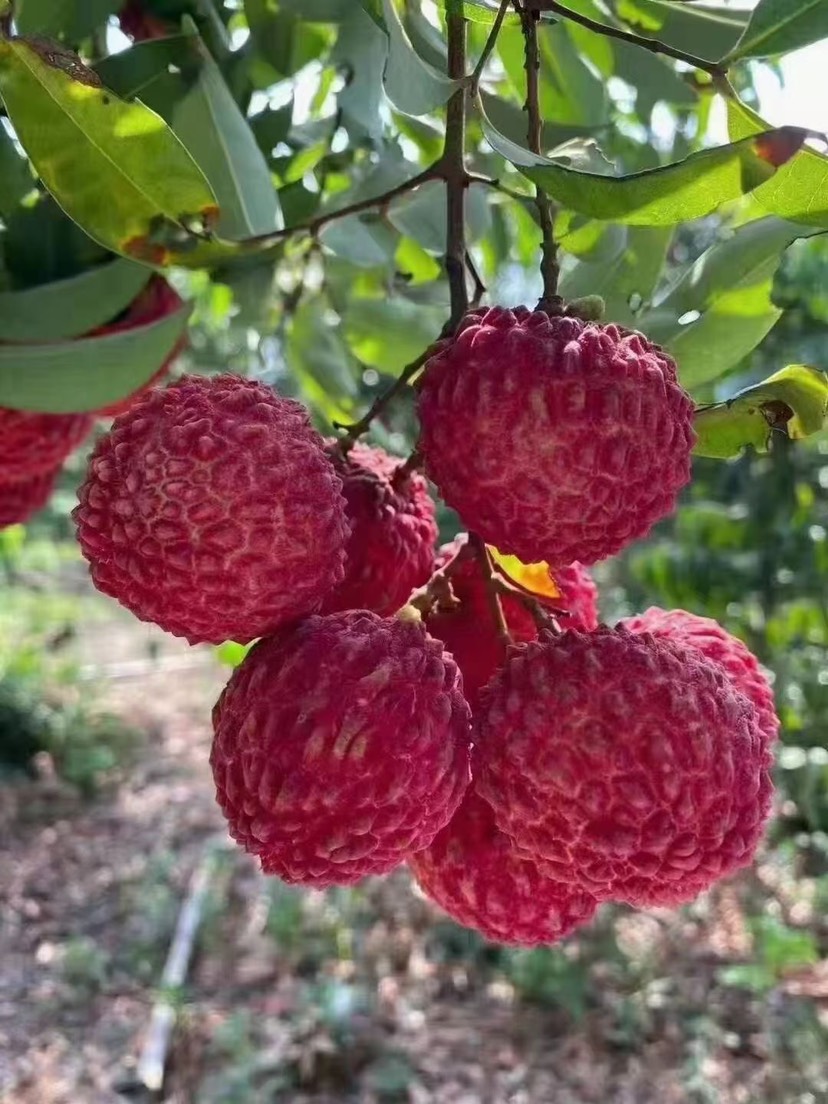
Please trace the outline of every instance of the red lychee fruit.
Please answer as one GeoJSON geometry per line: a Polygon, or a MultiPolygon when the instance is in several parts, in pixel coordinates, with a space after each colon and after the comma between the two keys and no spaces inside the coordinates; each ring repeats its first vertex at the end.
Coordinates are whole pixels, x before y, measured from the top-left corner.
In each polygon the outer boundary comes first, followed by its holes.
{"type": "Polygon", "coordinates": [[[68,456],[89,434],[94,424],[91,416],[84,414],[50,414],[0,408],[0,482],[28,480],[38,475],[54,472],[68,456]]]}
{"type": "Polygon", "coordinates": [[[145,41],[170,36],[175,30],[174,25],[147,10],[143,0],[127,0],[119,14],[119,20],[122,32],[137,42],[145,41]]]}
{"type": "Polygon", "coordinates": [[[352,611],[311,617],[257,644],[233,674],[213,713],[215,738],[210,759],[219,801],[235,840],[260,859],[263,870],[286,881],[321,886],[352,883],[367,875],[383,873],[404,862],[410,852],[427,846],[453,815],[469,783],[470,723],[459,672],[451,657],[415,623],[380,618],[366,611],[352,611]]]}
{"type": "MultiPolygon", "coordinates": [[[[90,336],[97,336],[124,331],[147,325],[173,314],[183,306],[183,300],[164,278],[154,274],[145,287],[118,319],[92,331],[90,336]]],[[[171,366],[186,346],[188,338],[182,337],[164,362],[144,385],[132,394],[97,411],[99,416],[114,418],[129,409],[137,399],[157,385],[167,374],[171,366]]]]}
{"type": "Polygon", "coordinates": [[[711,662],[723,669],[738,690],[755,705],[760,729],[769,744],[776,740],[779,730],[779,719],[776,712],[773,690],[757,659],[742,641],[728,632],[713,619],[696,615],[682,610],[665,611],[657,607],[651,607],[641,615],[623,620],[618,626],[636,633],[649,633],[656,637],[695,648],[711,662]]]}
{"type": "Polygon", "coordinates": [[[482,694],[475,725],[475,775],[478,792],[492,805],[497,825],[550,877],[597,896],[638,905],[672,905],[689,900],[717,880],[751,861],[770,809],[772,791],[766,742],[760,732],[754,707],[722,671],[691,649],[647,635],[602,628],[593,633],[566,632],[517,649],[482,694]]]}
{"type": "Polygon", "coordinates": [[[27,479],[10,482],[0,482],[0,529],[27,521],[47,504],[55,485],[60,469],[58,468],[53,471],[40,474],[27,479]]]}
{"type": "Polygon", "coordinates": [[[529,946],[556,942],[593,917],[597,907],[596,899],[577,888],[552,881],[541,873],[534,863],[518,855],[509,838],[497,828],[491,807],[471,788],[467,793],[454,817],[429,846],[410,857],[409,864],[418,883],[427,895],[459,923],[477,930],[493,942],[529,946]]]}
{"type": "Polygon", "coordinates": [[[335,444],[330,447],[329,454],[342,481],[352,531],[347,550],[344,582],[324,601],[323,612],[333,612],[345,609],[368,609],[382,616],[391,616],[403,606],[413,591],[427,581],[433,569],[433,548],[437,535],[434,506],[424,478],[416,472],[400,474],[404,462],[390,456],[382,449],[356,443],[344,458],[335,444]]]}
{"type": "MultiPolygon", "coordinates": [[[[456,604],[446,605],[439,603],[423,618],[429,633],[443,642],[462,671],[466,698],[474,708],[480,691],[506,659],[506,646],[496,631],[481,569],[464,535],[440,550],[437,563],[443,566],[456,556],[460,556],[450,573],[451,588],[456,604]]],[[[597,589],[587,570],[577,563],[554,571],[554,579],[562,593],[549,604],[570,614],[566,621],[568,627],[591,631],[597,627],[597,589]]],[[[527,606],[516,596],[503,594],[501,603],[509,632],[515,644],[537,640],[538,631],[536,622],[527,606]]]]}
{"type": "Polygon", "coordinates": [[[589,324],[573,317],[555,317],[521,308],[480,309],[467,314],[455,336],[438,344],[419,382],[420,447],[428,475],[470,529],[494,546],[529,563],[544,561],[556,567],[578,561],[589,565],[622,549],[674,509],[678,493],[690,478],[693,402],[677,383],[674,362],[643,336],[612,325],[589,324]]]}
{"type": "Polygon", "coordinates": [[[95,448],[75,513],[80,544],[97,588],[115,598],[136,615],[192,642],[250,641],[318,608],[327,593],[342,580],[348,528],[340,482],[303,407],[258,383],[227,375],[211,378],[187,376],[165,389],[151,391],[116,421],[95,448]]]}

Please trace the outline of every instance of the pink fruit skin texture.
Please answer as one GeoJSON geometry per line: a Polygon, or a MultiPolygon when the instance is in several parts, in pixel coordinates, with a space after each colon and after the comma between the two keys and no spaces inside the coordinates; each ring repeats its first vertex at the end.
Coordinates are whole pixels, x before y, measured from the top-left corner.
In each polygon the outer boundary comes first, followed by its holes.
{"type": "MultiPolygon", "coordinates": [[[[474,707],[480,691],[506,659],[506,648],[496,631],[493,621],[480,568],[474,558],[464,551],[461,559],[450,573],[452,590],[460,605],[454,609],[437,608],[425,617],[425,624],[430,634],[443,642],[457,662],[463,675],[464,689],[468,701],[474,707]]],[[[587,631],[597,627],[597,589],[587,570],[576,564],[554,572],[562,596],[553,600],[554,605],[570,612],[566,625],[587,631]]],[[[501,603],[512,640],[517,644],[537,640],[537,625],[529,610],[519,598],[503,595],[501,603]]],[[[444,565],[466,547],[464,534],[457,540],[439,550],[438,563],[444,565]]]]}
{"type": "Polygon", "coordinates": [[[428,475],[468,527],[504,553],[514,554],[527,563],[544,561],[556,566],[579,562],[588,565],[616,553],[674,510],[678,494],[690,479],[693,403],[676,381],[675,365],[667,355],[640,335],[619,328],[517,308],[477,309],[466,316],[454,338],[441,342],[426,365],[419,387],[420,445],[428,475]]]}
{"type": "Polygon", "coordinates": [[[378,448],[356,443],[343,460],[334,446],[328,451],[342,482],[352,534],[347,548],[345,580],[324,602],[323,613],[348,609],[368,609],[382,616],[391,616],[405,604],[413,591],[428,581],[433,568],[433,548],[437,535],[434,504],[429,494],[425,478],[414,472],[396,487],[393,478],[404,462],[378,448]]]}
{"type": "Polygon", "coordinates": [[[6,483],[0,481],[0,529],[15,524],[23,523],[44,507],[49,500],[60,470],[59,468],[53,471],[34,476],[29,479],[6,483]]]}
{"type": "Polygon", "coordinates": [[[656,637],[695,648],[711,662],[723,669],[739,691],[752,701],[756,709],[760,730],[770,745],[778,738],[779,723],[772,689],[756,658],[742,641],[729,633],[713,619],[700,616],[681,610],[666,611],[656,607],[652,607],[640,615],[620,622],[619,626],[635,633],[647,632],[656,637]]]}
{"type": "Polygon", "coordinates": [[[456,814],[429,847],[411,856],[409,865],[418,883],[427,895],[459,923],[478,931],[493,942],[529,946],[556,942],[593,917],[597,904],[594,898],[576,888],[551,881],[542,874],[534,863],[518,856],[508,837],[497,828],[491,807],[470,788],[456,814]]]}
{"type": "MultiPolygon", "coordinates": [[[[183,306],[183,300],[162,276],[154,275],[119,320],[92,331],[92,335],[102,335],[126,331],[155,322],[176,312],[183,306]]],[[[99,416],[113,418],[127,411],[135,401],[161,382],[178,356],[186,346],[188,340],[184,337],[178,342],[169,356],[153,375],[146,385],[130,395],[97,411],[99,416]]]]}
{"type": "Polygon", "coordinates": [[[98,589],[119,601],[136,615],[194,643],[248,642],[316,609],[343,576],[344,552],[349,532],[340,482],[303,407],[254,382],[227,375],[210,378],[189,376],[165,389],[151,391],[116,421],[93,453],[74,515],[80,544],[98,589]]]}
{"type": "Polygon", "coordinates": [[[590,634],[570,632],[519,648],[485,691],[476,717],[474,771],[478,791],[492,805],[498,826],[551,877],[594,894],[600,900],[617,900],[640,906],[674,905],[691,899],[718,879],[751,862],[771,806],[770,757],[751,702],[736,691],[728,678],[696,651],[643,634],[601,629],[590,634]]]}
{"type": "Polygon", "coordinates": [[[93,418],[86,414],[47,414],[13,410],[0,407],[0,482],[7,483],[53,472],[88,435],[93,427],[93,418]]]}
{"type": "Polygon", "coordinates": [[[404,861],[410,852],[427,846],[453,815],[470,781],[470,720],[456,664],[417,624],[381,618],[364,610],[309,618],[257,644],[234,674],[213,712],[215,738],[210,758],[219,801],[233,836],[246,850],[258,856],[264,871],[289,882],[320,886],[350,884],[367,875],[385,873],[404,861]]]}

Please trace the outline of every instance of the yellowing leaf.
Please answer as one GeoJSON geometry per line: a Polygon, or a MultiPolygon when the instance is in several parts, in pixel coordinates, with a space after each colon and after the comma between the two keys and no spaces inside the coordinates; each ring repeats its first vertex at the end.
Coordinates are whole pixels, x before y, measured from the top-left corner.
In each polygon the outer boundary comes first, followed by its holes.
{"type": "Polygon", "coordinates": [[[561,597],[561,592],[552,576],[548,565],[544,562],[526,565],[515,556],[500,553],[494,546],[487,546],[497,569],[511,582],[523,590],[542,598],[555,600],[561,597]]]}
{"type": "Polygon", "coordinates": [[[98,76],[83,65],[78,57],[64,48],[35,39],[14,38],[0,41],[0,91],[17,135],[44,184],[67,214],[94,239],[116,252],[155,264],[168,263],[175,253],[198,243],[192,232],[208,228],[218,215],[215,197],[203,173],[163,119],[140,102],[126,103],[102,86],[98,76]]]}

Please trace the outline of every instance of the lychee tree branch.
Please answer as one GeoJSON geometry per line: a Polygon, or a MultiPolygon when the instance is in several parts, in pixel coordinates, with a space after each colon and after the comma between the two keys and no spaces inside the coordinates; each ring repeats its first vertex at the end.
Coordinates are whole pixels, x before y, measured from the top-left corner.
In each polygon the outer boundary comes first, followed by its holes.
{"type": "Polygon", "coordinates": [[[347,429],[346,435],[340,440],[339,445],[342,451],[346,453],[352,446],[358,438],[367,432],[375,418],[405,389],[416,374],[422,369],[432,350],[430,345],[422,354],[404,368],[400,375],[390,387],[376,398],[364,416],[350,426],[334,423],[335,427],[341,429],[347,429]]]}
{"type": "MultiPolygon", "coordinates": [[[[540,87],[539,82],[541,63],[538,36],[539,11],[536,6],[529,8],[517,0],[513,0],[515,9],[520,15],[525,43],[525,63],[527,90],[526,109],[528,120],[528,142],[530,150],[538,155],[542,153],[542,119],[540,111],[540,87]]],[[[554,311],[560,311],[562,301],[557,291],[559,275],[558,252],[554,236],[554,217],[552,205],[545,191],[538,185],[536,191],[536,203],[542,234],[542,248],[541,271],[543,282],[543,295],[537,307],[554,311]]]]}
{"type": "Polygon", "coordinates": [[[532,8],[539,12],[551,12],[580,25],[598,34],[624,41],[657,54],[667,56],[710,74],[715,77],[725,77],[726,69],[719,63],[707,61],[657,40],[599,22],[569,8],[555,0],[532,0],[532,8]]]}
{"type": "Polygon", "coordinates": [[[487,63],[495,47],[507,13],[512,0],[501,0],[500,7],[488,38],[471,78],[470,89],[470,94],[473,99],[477,95],[481,79],[487,63]]]}
{"type": "Polygon", "coordinates": [[[447,224],[445,266],[450,288],[451,313],[449,327],[453,331],[469,308],[468,289],[466,279],[466,260],[465,201],[468,182],[465,159],[466,125],[466,23],[463,11],[463,0],[447,0],[448,77],[464,82],[448,101],[444,152],[442,159],[442,169],[445,176],[447,199],[447,224]]]}

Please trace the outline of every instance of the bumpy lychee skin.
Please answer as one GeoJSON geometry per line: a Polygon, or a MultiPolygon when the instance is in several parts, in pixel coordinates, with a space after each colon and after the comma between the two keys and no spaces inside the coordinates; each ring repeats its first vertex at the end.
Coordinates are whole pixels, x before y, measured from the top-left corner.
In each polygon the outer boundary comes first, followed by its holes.
{"type": "Polygon", "coordinates": [[[330,447],[329,454],[341,479],[352,531],[347,550],[344,582],[324,601],[323,613],[347,609],[367,609],[384,616],[393,615],[404,605],[414,589],[426,583],[433,569],[433,548],[437,535],[434,506],[424,478],[416,472],[399,477],[403,461],[389,456],[384,450],[356,443],[344,459],[336,446],[330,447]]]}
{"type": "MultiPolygon", "coordinates": [[[[119,319],[97,329],[91,333],[97,335],[121,332],[152,323],[173,314],[183,306],[183,300],[164,278],[154,274],[143,289],[119,319]]],[[[115,417],[125,412],[141,397],[157,385],[165,378],[174,362],[186,346],[187,338],[183,336],[176,344],[173,350],[145,385],[130,395],[97,411],[100,417],[115,417]]]]}
{"type": "Polygon", "coordinates": [[[263,870],[290,882],[321,886],[352,883],[367,875],[385,873],[405,860],[409,852],[427,846],[453,815],[469,783],[470,723],[457,666],[418,624],[380,618],[366,611],[351,611],[325,616],[313,616],[257,644],[237,669],[214,710],[214,738],[211,761],[219,802],[236,841],[260,859],[263,870]]]}
{"type": "Polygon", "coordinates": [[[480,932],[494,942],[527,946],[554,943],[593,917],[598,903],[589,894],[545,877],[534,863],[519,856],[508,837],[497,828],[491,807],[471,788],[456,814],[428,847],[410,857],[409,865],[423,891],[457,922],[480,932]]]}
{"type": "Polygon", "coordinates": [[[5,483],[0,481],[0,529],[16,524],[24,523],[45,506],[51,496],[60,468],[53,471],[40,474],[28,479],[5,483]]]}
{"type": "Polygon", "coordinates": [[[122,32],[130,36],[135,42],[140,42],[165,37],[174,33],[176,25],[161,18],[146,10],[143,0],[127,0],[119,13],[119,20],[122,32]]]}
{"type": "Polygon", "coordinates": [[[54,471],[89,434],[94,424],[92,417],[85,414],[50,414],[13,410],[0,407],[0,482],[27,480],[39,475],[54,471]]]}
{"type": "Polygon", "coordinates": [[[187,377],[165,389],[152,391],[119,418],[94,450],[75,514],[79,541],[97,587],[142,618],[192,642],[250,641],[316,609],[343,575],[344,551],[349,532],[341,484],[303,407],[257,383],[226,375],[211,378],[187,377]]]}
{"type": "Polygon", "coordinates": [[[773,691],[756,658],[743,642],[728,632],[713,619],[696,615],[683,610],[665,610],[652,606],[642,614],[619,622],[619,627],[635,633],[649,633],[656,637],[697,649],[711,662],[723,669],[733,682],[736,688],[752,702],[757,712],[759,727],[769,744],[776,740],[779,730],[779,719],[776,712],[773,691]]]}
{"type": "MultiPolygon", "coordinates": [[[[450,573],[451,586],[456,605],[439,604],[423,618],[429,633],[443,642],[454,657],[462,672],[467,700],[474,707],[481,690],[506,659],[506,647],[496,631],[481,570],[466,542],[466,534],[440,549],[437,562],[441,567],[459,555],[450,573]]],[[[555,571],[554,578],[561,592],[560,597],[550,601],[553,606],[570,613],[565,625],[589,632],[597,627],[597,589],[587,570],[577,563],[555,571]]],[[[516,644],[537,640],[537,625],[529,610],[520,599],[507,594],[500,598],[510,637],[516,644]]]]}
{"type": "Polygon", "coordinates": [[[718,879],[751,861],[770,808],[772,789],[766,743],[759,730],[755,710],[724,673],[692,649],[643,634],[603,629],[591,634],[569,632],[518,648],[484,692],[475,727],[475,770],[477,790],[492,805],[498,826],[551,877],[594,894],[599,900],[614,899],[637,905],[672,905],[691,899],[718,879]]]}
{"type": "Polygon", "coordinates": [[[676,381],[675,366],[667,355],[636,332],[517,307],[475,310],[466,316],[455,336],[439,344],[427,363],[419,386],[420,444],[428,474],[468,527],[503,552],[515,554],[528,564],[544,560],[556,567],[578,561],[590,566],[646,534],[654,523],[674,510],[679,491],[690,479],[693,403],[676,381]]]}

